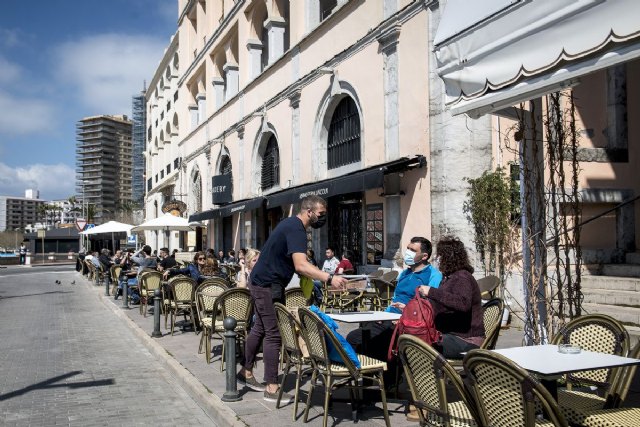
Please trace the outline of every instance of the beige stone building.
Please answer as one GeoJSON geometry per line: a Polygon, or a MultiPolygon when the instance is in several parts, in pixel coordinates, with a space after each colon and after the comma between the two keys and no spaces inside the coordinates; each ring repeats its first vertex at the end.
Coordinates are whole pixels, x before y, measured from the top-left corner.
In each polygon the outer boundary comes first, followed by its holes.
{"type": "MultiPolygon", "coordinates": [[[[185,216],[202,224],[194,236],[174,234],[167,243],[162,235],[148,234],[147,241],[154,246],[226,249],[262,245],[279,220],[296,212],[301,198],[308,194],[319,194],[329,201],[328,226],[313,233],[311,241],[319,257],[329,245],[341,253],[346,247],[354,252],[355,263],[362,268],[372,268],[389,258],[414,235],[432,236],[432,183],[430,159],[430,98],[429,43],[433,32],[429,8],[434,2],[402,0],[349,1],[227,0],[179,0],[177,30],[147,90],[147,177],[146,219],[160,215],[164,204],[177,199],[186,203],[185,216]]],[[[475,129],[477,142],[465,143],[464,159],[446,158],[441,151],[435,157],[460,166],[459,179],[490,168],[490,156],[475,155],[476,147],[483,153],[491,153],[489,119],[469,123],[454,118],[458,138],[465,138],[475,129]]],[[[469,232],[461,208],[460,188],[448,189],[446,183],[439,183],[435,202],[440,230],[469,232]]]]}

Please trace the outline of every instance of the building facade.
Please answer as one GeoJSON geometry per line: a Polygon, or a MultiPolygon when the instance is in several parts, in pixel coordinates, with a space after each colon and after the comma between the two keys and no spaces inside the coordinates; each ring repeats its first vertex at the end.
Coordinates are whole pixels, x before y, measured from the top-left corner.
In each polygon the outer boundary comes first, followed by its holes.
{"type": "Polygon", "coordinates": [[[145,159],[144,155],[145,149],[146,115],[145,90],[142,93],[132,98],[132,154],[133,158],[132,175],[132,200],[137,204],[142,204],[145,193],[145,159]]]}
{"type": "Polygon", "coordinates": [[[117,212],[132,201],[132,146],[131,142],[132,130],[132,124],[126,116],[112,116],[104,115],[84,118],[77,123],[76,128],[77,139],[76,154],[76,189],[79,199],[83,200],[82,208],[83,214],[96,223],[102,223],[114,218],[117,212]]]}
{"type": "MultiPolygon", "coordinates": [[[[159,215],[162,205],[176,198],[186,204],[186,216],[205,225],[193,241],[172,241],[168,244],[187,248],[206,241],[206,246],[224,250],[249,246],[261,247],[279,220],[296,212],[301,198],[309,194],[321,195],[329,202],[329,226],[311,233],[313,248],[320,254],[330,245],[340,254],[345,248],[353,251],[356,265],[367,270],[393,258],[412,236],[431,236],[432,220],[429,119],[430,113],[429,68],[430,2],[422,1],[241,1],[182,1],[178,1],[178,29],[147,91],[147,219],[159,215]]],[[[164,245],[163,236],[150,236],[150,244],[164,245]]],[[[482,145],[490,152],[490,131],[482,145]]]]}
{"type": "Polygon", "coordinates": [[[0,231],[15,230],[20,230],[24,231],[27,227],[36,224],[40,219],[40,212],[41,208],[46,202],[38,198],[39,196],[38,192],[33,190],[27,190],[24,197],[0,196],[0,231]]]}

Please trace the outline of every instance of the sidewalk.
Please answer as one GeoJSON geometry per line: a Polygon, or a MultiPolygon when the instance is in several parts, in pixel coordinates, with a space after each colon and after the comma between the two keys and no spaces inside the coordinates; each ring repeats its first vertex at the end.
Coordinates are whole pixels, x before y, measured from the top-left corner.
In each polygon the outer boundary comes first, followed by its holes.
{"type": "MultiPolygon", "coordinates": [[[[213,355],[211,364],[207,365],[204,354],[197,354],[200,336],[187,329],[184,333],[180,328],[183,318],[179,319],[173,337],[164,327],[164,318],[161,316],[161,331],[164,336],[152,339],[150,335],[153,330],[153,315],[141,316],[137,305],[128,310],[122,310],[122,298],[116,301],[111,297],[104,296],[104,286],[98,287],[84,279],[83,283],[95,289],[97,297],[119,317],[127,322],[146,347],[168,367],[172,373],[185,388],[220,426],[291,426],[295,425],[322,426],[323,388],[319,387],[315,389],[307,425],[302,422],[302,416],[309,387],[309,377],[304,377],[301,388],[301,400],[298,406],[297,421],[292,421],[293,403],[276,410],[275,404],[263,401],[261,393],[240,389],[242,400],[238,402],[226,403],[219,400],[225,390],[225,372],[220,372],[220,361],[221,341],[216,339],[212,340],[213,355]]],[[[349,403],[335,402],[329,412],[328,425],[354,425],[351,416],[351,408],[349,403]]],[[[382,406],[379,402],[376,406],[365,407],[359,415],[358,426],[384,426],[382,406]]],[[[391,426],[412,426],[416,424],[407,421],[405,415],[405,401],[388,398],[388,404],[391,426]]],[[[498,341],[498,347],[507,347],[521,345],[522,331],[514,329],[504,329],[498,341]]],[[[295,376],[291,373],[285,385],[285,391],[293,394],[295,376]]],[[[262,381],[263,365],[260,359],[254,373],[262,381]]],[[[332,396],[348,399],[348,390],[338,390],[332,396]]],[[[346,335],[349,329],[343,328],[340,332],[346,335]]]]}

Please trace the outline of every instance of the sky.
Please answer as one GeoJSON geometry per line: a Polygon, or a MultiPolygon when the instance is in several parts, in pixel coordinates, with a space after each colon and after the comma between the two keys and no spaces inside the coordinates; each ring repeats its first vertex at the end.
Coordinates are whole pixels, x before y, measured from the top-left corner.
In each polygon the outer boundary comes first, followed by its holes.
{"type": "Polygon", "coordinates": [[[66,199],[75,194],[75,125],[83,117],[106,114],[125,114],[131,118],[132,96],[140,93],[146,81],[150,81],[157,65],[177,28],[178,6],[176,0],[0,0],[0,195],[23,196],[26,188],[38,189],[42,200],[66,199]]]}

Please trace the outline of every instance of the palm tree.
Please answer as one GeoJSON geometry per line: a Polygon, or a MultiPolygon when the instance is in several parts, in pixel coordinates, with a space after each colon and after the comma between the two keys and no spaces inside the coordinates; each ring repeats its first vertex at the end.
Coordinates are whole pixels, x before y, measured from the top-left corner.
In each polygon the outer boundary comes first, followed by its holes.
{"type": "Polygon", "coordinates": [[[94,218],[97,211],[96,206],[95,204],[89,204],[88,203],[86,212],[87,218],[87,223],[93,223],[94,218]]]}

